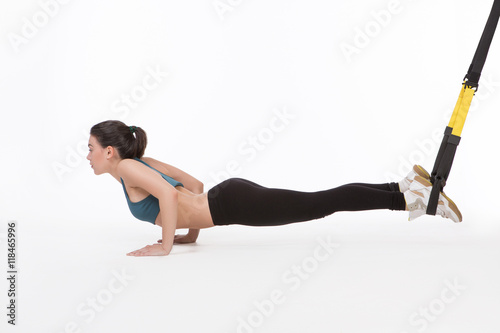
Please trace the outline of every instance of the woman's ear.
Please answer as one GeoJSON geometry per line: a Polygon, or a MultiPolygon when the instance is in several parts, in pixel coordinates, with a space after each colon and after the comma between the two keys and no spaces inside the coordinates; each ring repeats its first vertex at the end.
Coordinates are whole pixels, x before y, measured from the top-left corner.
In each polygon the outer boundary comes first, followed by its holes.
{"type": "Polygon", "coordinates": [[[109,146],[107,147],[106,148],[106,158],[109,159],[113,158],[116,154],[116,151],[114,147],[110,146],[109,146]]]}

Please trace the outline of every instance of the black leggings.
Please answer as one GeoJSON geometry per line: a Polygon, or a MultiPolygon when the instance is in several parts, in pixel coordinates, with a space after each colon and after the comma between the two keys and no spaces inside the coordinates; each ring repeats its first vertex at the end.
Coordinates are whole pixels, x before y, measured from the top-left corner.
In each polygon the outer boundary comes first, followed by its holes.
{"type": "Polygon", "coordinates": [[[359,183],[349,184],[326,190],[314,192],[302,192],[284,189],[268,188],[241,178],[230,178],[216,185],[208,191],[208,200],[210,212],[215,225],[239,224],[253,226],[273,226],[318,219],[339,211],[356,211],[380,209],[405,210],[406,206],[404,195],[399,190],[398,183],[376,184],[363,184],[359,183]]]}

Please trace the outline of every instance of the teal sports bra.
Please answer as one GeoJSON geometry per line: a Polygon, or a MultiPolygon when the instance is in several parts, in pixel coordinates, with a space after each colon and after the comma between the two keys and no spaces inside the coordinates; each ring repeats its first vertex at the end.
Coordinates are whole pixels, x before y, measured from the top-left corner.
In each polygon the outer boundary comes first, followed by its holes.
{"type": "MultiPolygon", "coordinates": [[[[125,194],[129,208],[133,216],[140,220],[146,221],[155,224],[156,218],[160,211],[159,202],[157,198],[150,194],[149,196],[142,200],[138,202],[131,202],[127,192],[122,178],[120,178],[125,194]]],[[[152,169],[156,171],[168,182],[173,186],[180,186],[184,187],[183,184],[168,176],[151,167],[145,162],[137,158],[133,158],[136,160],[144,164],[152,169]]]]}

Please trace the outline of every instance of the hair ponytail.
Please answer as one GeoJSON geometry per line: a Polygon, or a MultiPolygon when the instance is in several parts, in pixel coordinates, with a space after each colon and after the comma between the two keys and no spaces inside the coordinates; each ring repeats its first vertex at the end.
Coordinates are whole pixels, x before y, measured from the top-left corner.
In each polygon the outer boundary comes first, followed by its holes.
{"type": "Polygon", "coordinates": [[[141,158],[144,154],[147,144],[147,137],[146,133],[142,128],[134,126],[128,126],[121,121],[113,120],[109,120],[97,124],[92,127],[90,131],[91,135],[95,136],[97,140],[102,147],[112,146],[117,150],[120,157],[124,159],[129,158],[141,158]]]}
{"type": "Polygon", "coordinates": [[[133,145],[133,157],[141,158],[144,155],[145,149],[147,145],[147,137],[146,133],[142,128],[138,127],[136,127],[134,133],[135,137],[133,145]]]}

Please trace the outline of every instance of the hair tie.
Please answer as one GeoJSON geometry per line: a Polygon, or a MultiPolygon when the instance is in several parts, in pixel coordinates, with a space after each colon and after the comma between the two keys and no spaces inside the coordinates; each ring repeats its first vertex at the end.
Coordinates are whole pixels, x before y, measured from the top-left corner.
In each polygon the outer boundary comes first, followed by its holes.
{"type": "Polygon", "coordinates": [[[129,129],[132,134],[135,132],[136,132],[137,129],[136,126],[129,126],[129,129]]]}

